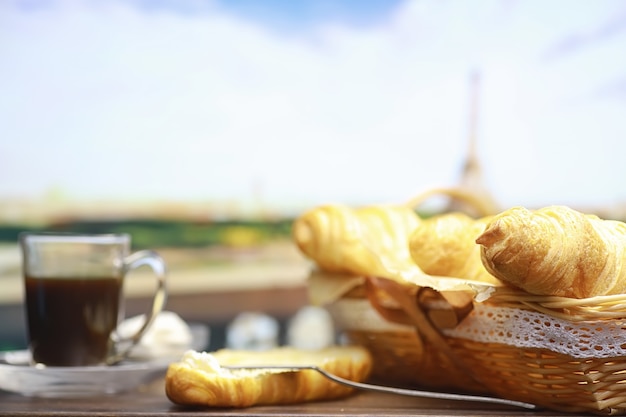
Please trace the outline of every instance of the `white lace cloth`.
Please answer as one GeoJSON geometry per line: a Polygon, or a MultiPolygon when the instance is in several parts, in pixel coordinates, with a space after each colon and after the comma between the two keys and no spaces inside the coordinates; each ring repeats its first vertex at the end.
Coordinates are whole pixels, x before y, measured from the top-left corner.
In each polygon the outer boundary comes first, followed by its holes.
{"type": "MultiPolygon", "coordinates": [[[[605,358],[626,356],[626,320],[611,320],[588,322],[572,322],[556,318],[539,312],[475,303],[473,311],[455,328],[442,331],[447,336],[483,343],[498,343],[521,348],[540,348],[582,359],[589,358],[605,358]]],[[[414,331],[413,327],[387,322],[371,307],[367,300],[358,299],[345,299],[329,305],[329,309],[339,328],[372,331],[414,331]]]]}
{"type": "Polygon", "coordinates": [[[444,335],[485,343],[499,343],[524,348],[541,348],[568,355],[577,358],[602,358],[626,356],[626,321],[618,320],[611,320],[587,322],[570,322],[537,312],[512,308],[498,307],[477,303],[469,316],[456,328],[444,331],[444,335]]]}

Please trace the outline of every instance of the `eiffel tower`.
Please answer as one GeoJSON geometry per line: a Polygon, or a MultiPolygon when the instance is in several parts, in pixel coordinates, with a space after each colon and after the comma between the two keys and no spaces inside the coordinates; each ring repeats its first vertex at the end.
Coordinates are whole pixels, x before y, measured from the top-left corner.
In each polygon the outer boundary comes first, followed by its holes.
{"type": "Polygon", "coordinates": [[[475,71],[471,74],[470,81],[470,110],[468,146],[458,185],[454,188],[461,198],[455,198],[454,192],[451,192],[452,197],[447,206],[445,211],[462,211],[477,217],[489,214],[494,214],[501,211],[496,201],[485,185],[482,167],[478,155],[478,148],[477,144],[478,138],[477,132],[480,82],[480,73],[475,71]]]}
{"type": "Polygon", "coordinates": [[[471,91],[469,135],[468,148],[458,184],[454,186],[433,188],[413,198],[407,202],[407,206],[416,208],[431,197],[444,195],[449,197],[449,201],[444,206],[441,212],[461,211],[475,218],[496,214],[502,210],[487,188],[483,179],[482,166],[478,158],[477,143],[478,95],[479,90],[480,76],[478,72],[473,72],[471,76],[471,91]]]}

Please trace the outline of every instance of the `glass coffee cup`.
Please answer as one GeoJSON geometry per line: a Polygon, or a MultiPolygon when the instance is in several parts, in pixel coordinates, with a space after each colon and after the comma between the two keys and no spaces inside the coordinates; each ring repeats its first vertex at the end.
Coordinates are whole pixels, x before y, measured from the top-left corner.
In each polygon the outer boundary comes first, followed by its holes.
{"type": "Polygon", "coordinates": [[[107,234],[97,235],[75,234],[23,233],[19,238],[22,257],[29,348],[33,364],[39,366],[85,366],[110,365],[123,360],[148,329],[157,315],[163,310],[166,298],[166,264],[156,252],[147,250],[130,253],[131,237],[126,234],[107,234]],[[115,331],[124,317],[124,305],[123,290],[126,273],[143,266],[151,267],[157,282],[151,310],[142,326],[133,336],[122,338],[115,331]]]}

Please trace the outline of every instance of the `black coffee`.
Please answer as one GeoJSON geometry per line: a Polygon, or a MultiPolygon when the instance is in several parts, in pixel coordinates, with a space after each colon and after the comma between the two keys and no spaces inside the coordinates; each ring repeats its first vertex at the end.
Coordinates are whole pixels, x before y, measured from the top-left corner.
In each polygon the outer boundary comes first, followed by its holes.
{"type": "Polygon", "coordinates": [[[65,278],[47,278],[25,277],[26,305],[30,345],[34,362],[52,366],[82,366],[103,364],[110,350],[110,334],[116,328],[120,303],[122,279],[118,278],[91,278],[87,279],[65,278]]]}

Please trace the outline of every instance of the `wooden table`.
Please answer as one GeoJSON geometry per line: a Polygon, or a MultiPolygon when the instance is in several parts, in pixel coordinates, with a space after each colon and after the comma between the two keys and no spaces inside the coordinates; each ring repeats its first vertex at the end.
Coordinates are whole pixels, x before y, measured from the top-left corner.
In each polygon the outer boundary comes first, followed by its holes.
{"type": "MultiPolygon", "coordinates": [[[[0,391],[0,416],[22,416],[26,417],[43,416],[116,416],[120,417],[171,416],[370,416],[543,416],[573,415],[546,411],[533,411],[497,405],[477,403],[423,399],[397,396],[389,394],[359,393],[342,400],[283,406],[262,406],[236,410],[214,409],[187,409],[172,404],[165,395],[162,378],[132,392],[121,394],[69,399],[31,398],[11,393],[0,391]]],[[[241,311],[261,311],[283,320],[288,318],[308,302],[305,280],[307,269],[298,264],[293,269],[279,268],[259,268],[239,270],[233,275],[220,271],[207,271],[203,274],[187,276],[183,273],[174,273],[167,309],[178,313],[187,321],[205,323],[213,326],[226,323],[241,311]]],[[[21,335],[24,331],[23,308],[21,304],[21,281],[17,278],[12,281],[15,287],[12,294],[5,285],[0,295],[12,297],[0,305],[0,325],[14,327],[14,331],[21,335]]],[[[146,277],[137,290],[131,293],[131,301],[127,307],[128,316],[146,312],[150,304],[150,277],[146,277]]],[[[211,341],[215,339],[212,326],[211,341]]]]}
{"type": "Polygon", "coordinates": [[[532,411],[497,405],[456,401],[434,400],[365,392],[355,394],[343,400],[279,406],[261,406],[242,409],[197,409],[180,407],[171,403],[165,395],[163,380],[159,379],[134,391],[122,394],[71,399],[30,398],[0,391],[0,416],[116,416],[120,417],[165,416],[325,416],[505,416],[569,416],[573,415],[546,411],[532,411]]]}

